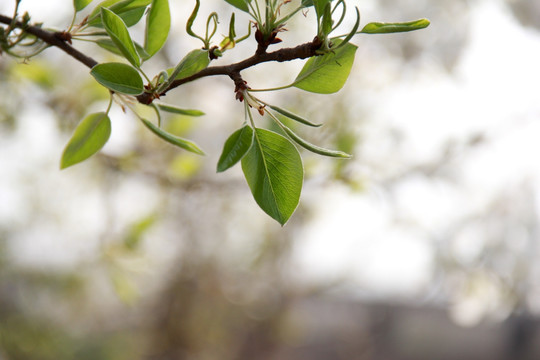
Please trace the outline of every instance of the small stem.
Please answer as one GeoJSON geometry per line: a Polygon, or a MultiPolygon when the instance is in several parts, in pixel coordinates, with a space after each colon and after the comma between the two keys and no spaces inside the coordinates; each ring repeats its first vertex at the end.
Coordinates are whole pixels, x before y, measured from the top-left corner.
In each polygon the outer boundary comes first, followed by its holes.
{"type": "Polygon", "coordinates": [[[279,87],[270,88],[262,89],[250,89],[247,91],[252,92],[264,92],[281,90],[286,89],[292,87],[294,83],[292,84],[286,85],[279,87]]]}
{"type": "Polygon", "coordinates": [[[114,93],[111,91],[109,91],[110,95],[109,103],[105,113],[108,115],[112,106],[114,93]]]}
{"type": "Polygon", "coordinates": [[[40,27],[36,26],[27,26],[22,23],[6,16],[0,15],[0,23],[3,23],[9,25],[14,21],[14,26],[19,28],[26,32],[39,38],[48,44],[59,48],[65,52],[72,57],[81,62],[90,68],[94,67],[98,63],[94,59],[82,53],[71,46],[71,45],[60,39],[52,32],[45,30],[40,27]]]}
{"type": "Polygon", "coordinates": [[[77,32],[72,34],[73,37],[79,37],[96,36],[105,36],[109,35],[105,32],[100,31],[97,31],[93,32],[77,32]]]}
{"type": "Polygon", "coordinates": [[[17,23],[16,19],[18,15],[18,11],[21,0],[16,0],[15,3],[15,7],[11,22],[9,23],[7,28],[6,31],[6,36],[10,36],[9,35],[14,28],[16,27],[16,23],[17,23]]]}
{"type": "Polygon", "coordinates": [[[138,69],[140,72],[144,77],[147,81],[147,82],[151,84],[151,80],[150,79],[140,67],[138,69]]]}
{"type": "Polygon", "coordinates": [[[81,41],[89,42],[97,44],[96,40],[92,39],[89,39],[83,38],[79,36],[74,36],[73,35],[72,40],[76,40],[81,41]]]}
{"type": "Polygon", "coordinates": [[[255,125],[251,111],[249,105],[246,101],[244,101],[245,111],[249,117],[250,123],[253,129],[257,128],[255,126],[255,125]]]}
{"type": "Polygon", "coordinates": [[[72,30],[75,23],[77,13],[75,10],[74,12],[71,23],[67,31],[65,31],[69,33],[72,30]]]}
{"type": "Polygon", "coordinates": [[[160,111],[159,110],[157,105],[153,103],[149,105],[155,110],[155,111],[157,115],[158,125],[158,127],[161,127],[161,120],[162,120],[160,111]]]}

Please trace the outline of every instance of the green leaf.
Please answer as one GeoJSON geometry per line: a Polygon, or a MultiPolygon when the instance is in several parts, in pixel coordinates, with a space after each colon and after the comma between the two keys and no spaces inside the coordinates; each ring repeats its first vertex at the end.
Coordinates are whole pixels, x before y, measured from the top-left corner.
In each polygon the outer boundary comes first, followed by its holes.
{"type": "Polygon", "coordinates": [[[182,115],[191,116],[195,117],[205,115],[205,113],[199,110],[191,109],[186,109],[178,108],[178,107],[166,104],[156,104],[160,110],[162,110],[168,112],[182,115]]]}
{"type": "Polygon", "coordinates": [[[285,109],[272,105],[268,104],[269,107],[279,113],[291,119],[306,125],[313,127],[319,127],[323,125],[321,124],[317,124],[313,123],[308,120],[301,117],[285,109]]]}
{"type": "Polygon", "coordinates": [[[60,168],[63,169],[83,161],[92,156],[102,148],[108,140],[111,132],[111,124],[108,115],[103,112],[95,113],[89,115],[80,122],[74,132],[70,140],[64,149],[61,160],[60,168]]]}
{"type": "Polygon", "coordinates": [[[249,12],[249,8],[248,3],[252,0],[224,0],[228,3],[245,12],[249,12]]]}
{"type": "Polygon", "coordinates": [[[197,73],[202,70],[209,66],[210,60],[209,55],[207,50],[197,49],[188,53],[171,72],[170,77],[172,80],[185,78],[197,73]]]}
{"type": "Polygon", "coordinates": [[[172,144],[191,152],[201,155],[206,155],[196,144],[191,141],[178,137],[166,132],[149,121],[145,119],[141,119],[146,127],[159,137],[164,140],[172,144]]]}
{"type": "MultiPolygon", "coordinates": [[[[115,44],[110,38],[105,38],[107,39],[97,39],[96,44],[104,49],[113,53],[121,56],[123,55],[116,45],[115,44]]],[[[134,42],[135,47],[138,53],[141,58],[146,60],[150,57],[146,52],[142,46],[136,42],[134,42]]]]}
{"type": "Polygon", "coordinates": [[[414,20],[414,21],[399,23],[386,23],[376,22],[368,23],[359,33],[376,34],[392,33],[401,32],[405,32],[417,30],[425,28],[430,25],[430,21],[427,19],[414,20]]]}
{"type": "Polygon", "coordinates": [[[128,27],[135,25],[142,17],[148,5],[150,4],[151,0],[105,0],[95,7],[89,16],[88,23],[89,26],[98,27],[103,27],[100,15],[101,8],[108,8],[121,17],[128,27]]]}
{"type": "Polygon", "coordinates": [[[334,50],[336,50],[339,48],[344,46],[349,43],[349,42],[356,33],[360,23],[360,13],[357,7],[355,7],[356,17],[356,21],[352,29],[334,50]]]}
{"type": "Polygon", "coordinates": [[[226,141],[217,165],[217,172],[222,172],[233,166],[244,157],[244,156],[250,148],[253,142],[253,131],[251,127],[246,125],[240,129],[236,130],[226,141]]]}
{"type": "Polygon", "coordinates": [[[115,92],[131,95],[140,95],[144,90],[143,81],[136,69],[126,64],[113,62],[111,63],[105,63],[99,64],[93,67],[90,73],[100,84],[115,92]]]}
{"type": "Polygon", "coordinates": [[[92,0],[73,0],[75,11],[78,12],[84,9],[92,0]]]}
{"type": "Polygon", "coordinates": [[[145,49],[150,56],[152,56],[159,51],[164,44],[168,36],[170,28],[170,12],[168,0],[153,0],[147,18],[145,37],[145,49]]]}
{"type": "MultiPolygon", "coordinates": [[[[310,58],[306,63],[292,85],[303,90],[317,93],[326,94],[334,93],[340,90],[346,82],[353,64],[357,46],[348,43],[333,51],[331,51],[324,55],[310,58]]],[[[334,39],[334,46],[338,47],[342,40],[334,39]]]]}
{"type": "Polygon", "coordinates": [[[295,146],[288,140],[282,136],[270,131],[256,128],[255,133],[255,140],[249,151],[242,159],[242,168],[248,184],[257,203],[266,213],[282,225],[286,223],[298,205],[303,181],[303,165],[299,154],[295,146]]]}
{"type": "Polygon", "coordinates": [[[139,56],[125,24],[121,18],[113,12],[106,8],[101,8],[101,17],[105,29],[115,44],[127,60],[133,65],[138,68],[141,64],[139,56]]]}
{"type": "Polygon", "coordinates": [[[146,7],[139,7],[141,8],[137,8],[130,10],[125,11],[118,15],[123,20],[126,25],[126,27],[130,27],[136,24],[140,21],[144,14],[146,10],[146,7]]]}
{"type": "Polygon", "coordinates": [[[313,0],[311,1],[303,1],[303,3],[305,3],[310,4],[306,6],[310,6],[313,5],[315,8],[318,19],[320,19],[323,15],[326,8],[330,3],[333,0],[313,0]]]}
{"type": "Polygon", "coordinates": [[[202,70],[209,66],[210,60],[208,50],[196,49],[188,53],[179,63],[174,69],[168,69],[167,72],[169,75],[169,80],[160,85],[158,92],[162,91],[168,87],[175,79],[182,79],[190,76],[197,73],[202,70]]]}
{"type": "Polygon", "coordinates": [[[314,153],[321,155],[330,157],[343,158],[347,158],[347,159],[352,157],[351,155],[341,151],[332,150],[326,149],[310,143],[299,136],[286,126],[279,122],[279,125],[291,139],[306,149],[314,153]]]}
{"type": "Polygon", "coordinates": [[[326,38],[328,34],[332,31],[333,24],[331,6],[330,2],[328,0],[328,2],[325,6],[323,11],[321,25],[322,23],[322,35],[326,38]]]}

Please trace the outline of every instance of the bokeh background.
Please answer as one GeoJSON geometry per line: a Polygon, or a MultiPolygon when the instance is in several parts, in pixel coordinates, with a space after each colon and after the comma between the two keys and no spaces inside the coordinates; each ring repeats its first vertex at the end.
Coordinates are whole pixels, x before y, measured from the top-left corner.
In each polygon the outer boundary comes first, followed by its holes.
{"type": "MultiPolygon", "coordinates": [[[[226,137],[243,123],[243,106],[234,100],[233,85],[229,78],[207,78],[184,86],[167,95],[166,102],[207,112],[203,118],[172,116],[163,121],[169,131],[195,140],[208,154],[201,157],[179,150],[153,137],[134,117],[115,106],[112,111],[113,129],[110,141],[97,157],[60,172],[59,157],[77,122],[91,111],[102,111],[107,105],[107,92],[95,83],[84,66],[52,48],[27,63],[0,56],[0,359],[225,359],[360,359],[364,360],[479,359],[540,359],[540,247],[540,140],[540,2],[527,0],[365,0],[346,3],[360,8],[363,21],[404,21],[425,17],[432,21],[429,29],[405,34],[356,36],[352,42],[359,46],[351,76],[340,93],[322,96],[293,89],[259,95],[265,100],[325,124],[320,130],[299,129],[312,142],[354,153],[352,161],[332,160],[303,151],[306,178],[299,208],[285,227],[280,227],[256,206],[239,167],[216,175],[215,166],[226,137]]],[[[185,23],[194,4],[190,1],[170,1],[174,24],[164,53],[144,66],[150,74],[174,65],[189,51],[201,45],[185,34],[185,23]]],[[[66,29],[72,18],[71,0],[22,0],[21,8],[47,28],[66,29]]],[[[282,64],[265,64],[242,73],[252,88],[266,88],[290,83],[304,64],[300,60],[282,64]]],[[[291,46],[314,38],[312,11],[288,24],[281,46],[291,46]]],[[[201,32],[206,15],[215,10],[221,15],[219,34],[226,34],[232,7],[220,0],[204,0],[195,27],[201,32]]],[[[251,55],[255,46],[252,38],[218,60],[228,64],[251,55]]],[[[90,43],[75,43],[101,62],[116,59],[90,43]]],[[[237,13],[237,34],[247,31],[247,17],[237,13]]],[[[0,14],[11,15],[14,1],[2,0],[0,14]]],[[[133,36],[142,42],[142,27],[134,27],[133,36]]],[[[349,18],[343,26],[344,33],[354,19],[349,18]]]]}

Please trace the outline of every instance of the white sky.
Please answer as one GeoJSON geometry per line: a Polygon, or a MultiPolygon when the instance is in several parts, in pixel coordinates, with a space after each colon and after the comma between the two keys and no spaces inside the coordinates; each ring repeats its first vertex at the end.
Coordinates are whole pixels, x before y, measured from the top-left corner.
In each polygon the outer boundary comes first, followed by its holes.
{"type": "MultiPolygon", "coordinates": [[[[432,245],[426,233],[439,231],[452,219],[485,208],[496,193],[527,178],[540,193],[540,168],[535,154],[540,153],[540,65],[540,34],[520,27],[497,1],[482,1],[472,7],[470,37],[454,74],[450,75],[435,65],[426,64],[426,68],[383,88],[372,105],[372,137],[368,136],[362,150],[366,157],[384,163],[391,155],[381,150],[380,139],[375,135],[378,127],[397,126],[404,132],[407,153],[393,165],[399,167],[399,161],[423,161],[431,158],[446,140],[465,137],[480,131],[499,140],[473,152],[459,163],[459,176],[463,185],[459,189],[444,183],[414,176],[402,182],[396,189],[394,203],[376,181],[368,181],[366,191],[358,194],[338,184],[313,191],[307,185],[301,200],[313,204],[317,211],[314,219],[299,235],[295,250],[296,268],[303,278],[317,281],[345,277],[358,292],[367,291],[387,296],[412,296],[428,283],[433,265],[432,245]],[[396,212],[406,221],[403,225],[395,226],[396,212]]],[[[15,141],[0,137],[0,168],[16,176],[0,178],[0,219],[26,222],[29,211],[23,200],[28,187],[18,184],[18,178],[31,176],[37,163],[43,169],[52,152],[57,155],[57,136],[51,130],[52,122],[40,121],[39,137],[27,139],[37,132],[23,131],[36,113],[29,109],[21,120],[20,138],[15,141]],[[24,147],[22,142],[35,144],[33,150],[27,151],[26,166],[14,160],[24,147]]],[[[47,259],[41,258],[44,263],[68,264],[88,256],[97,245],[91,242],[70,242],[70,231],[80,231],[79,237],[88,238],[94,236],[76,228],[78,223],[87,222],[98,228],[104,217],[94,210],[103,205],[93,190],[83,193],[73,189],[67,192],[80,197],[86,211],[68,217],[73,223],[69,229],[62,230],[38,222],[18,239],[13,250],[20,260],[34,262],[44,250],[57,254],[47,259]]],[[[53,16],[63,19],[70,16],[61,12],[62,6],[51,6],[52,1],[24,0],[22,5],[45,20],[53,16]]],[[[45,186],[74,186],[60,174],[48,174],[45,186]]],[[[126,193],[143,192],[147,204],[155,200],[155,194],[137,185],[127,185],[126,193]]],[[[386,72],[388,64],[382,61],[373,74],[386,72]]],[[[464,245],[463,254],[468,254],[479,246],[472,239],[469,250],[464,245]]],[[[111,149],[124,140],[113,134],[111,149]]],[[[5,11],[8,1],[0,3],[0,10],[5,11]]],[[[137,204],[130,204],[131,209],[137,213],[137,204]]],[[[42,118],[52,117],[37,110],[42,118]]],[[[355,82],[355,68],[349,82],[355,82]]],[[[346,91],[354,91],[354,86],[349,86],[346,91]]],[[[66,195],[67,202],[75,201],[66,195]]]]}

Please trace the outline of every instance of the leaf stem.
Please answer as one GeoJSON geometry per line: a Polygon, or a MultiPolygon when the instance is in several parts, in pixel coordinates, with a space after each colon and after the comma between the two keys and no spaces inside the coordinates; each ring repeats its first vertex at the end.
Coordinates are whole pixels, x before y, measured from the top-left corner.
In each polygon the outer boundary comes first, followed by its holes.
{"type": "Polygon", "coordinates": [[[281,90],[289,88],[293,86],[293,84],[288,84],[290,85],[286,85],[279,87],[270,88],[262,89],[250,89],[247,91],[252,92],[264,92],[281,90]]]}
{"type": "Polygon", "coordinates": [[[111,91],[109,91],[110,95],[109,102],[108,106],[105,112],[106,115],[108,115],[112,107],[114,93],[111,91]]]}

